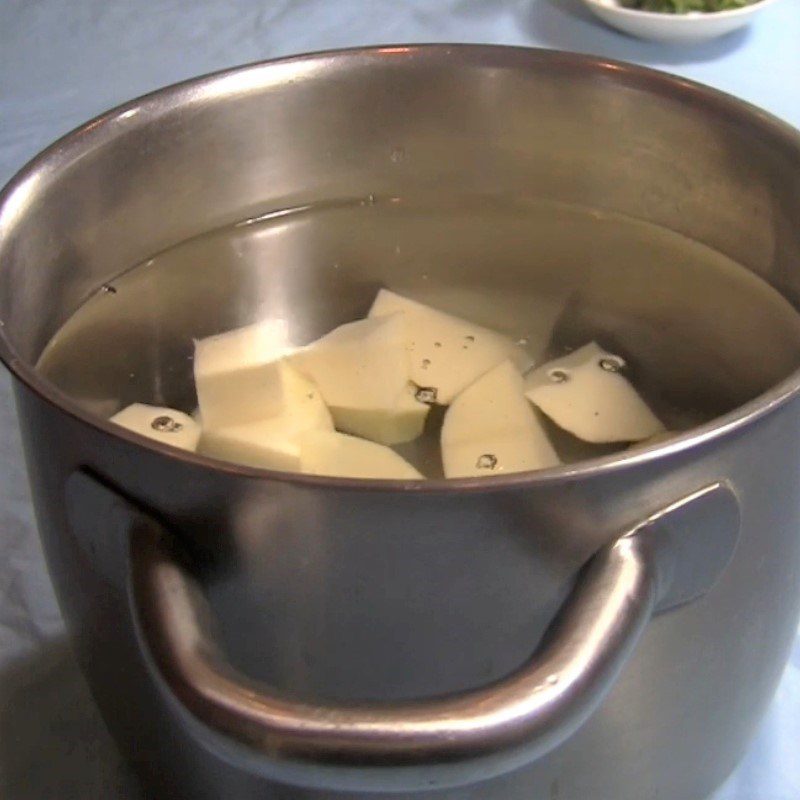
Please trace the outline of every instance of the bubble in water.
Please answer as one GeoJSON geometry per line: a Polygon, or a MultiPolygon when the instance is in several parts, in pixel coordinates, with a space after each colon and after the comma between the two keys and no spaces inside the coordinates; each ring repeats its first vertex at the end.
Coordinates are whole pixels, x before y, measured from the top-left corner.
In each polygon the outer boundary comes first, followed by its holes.
{"type": "Polygon", "coordinates": [[[430,366],[431,362],[429,358],[423,358],[421,364],[422,369],[426,369],[430,366]]]}
{"type": "Polygon", "coordinates": [[[442,343],[437,341],[435,342],[434,343],[434,347],[439,348],[443,347],[442,346],[442,343]]]}
{"type": "Polygon", "coordinates": [[[117,289],[112,285],[108,284],[104,284],[101,288],[101,292],[108,294],[117,294],[117,289]]]}
{"type": "Polygon", "coordinates": [[[420,402],[426,404],[431,405],[436,403],[438,391],[436,387],[420,387],[415,394],[415,399],[420,402]]]}
{"type": "Polygon", "coordinates": [[[182,430],[183,424],[166,415],[157,417],[152,421],[151,426],[156,431],[168,433],[173,433],[182,430]]]}
{"type": "Polygon", "coordinates": [[[553,369],[548,372],[548,376],[551,382],[556,383],[563,383],[569,381],[569,374],[565,370],[561,369],[553,369]]]}
{"type": "Polygon", "coordinates": [[[516,342],[517,345],[521,347],[526,347],[529,343],[529,338],[527,337],[520,337],[516,342]]]}
{"type": "Polygon", "coordinates": [[[475,336],[471,335],[467,335],[464,337],[467,342],[472,343],[476,341],[475,336]]]}
{"type": "Polygon", "coordinates": [[[497,457],[493,454],[481,454],[477,460],[476,465],[477,469],[487,469],[492,470],[496,468],[498,461],[497,457]]]}
{"type": "Polygon", "coordinates": [[[625,366],[624,360],[617,356],[611,356],[600,359],[599,366],[605,371],[615,373],[620,372],[625,366]]]}
{"type": "Polygon", "coordinates": [[[397,146],[398,147],[393,147],[390,154],[390,158],[393,163],[399,163],[405,160],[405,152],[404,148],[397,146]]]}

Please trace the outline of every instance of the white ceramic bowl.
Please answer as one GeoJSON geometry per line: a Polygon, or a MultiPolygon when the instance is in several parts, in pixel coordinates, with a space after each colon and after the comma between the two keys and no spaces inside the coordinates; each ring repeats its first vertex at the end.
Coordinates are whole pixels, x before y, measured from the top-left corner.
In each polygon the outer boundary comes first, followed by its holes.
{"type": "Polygon", "coordinates": [[[608,24],[624,32],[643,39],[679,44],[689,44],[701,42],[727,34],[748,24],[756,15],[776,0],[761,0],[755,4],[734,10],[703,13],[674,14],[636,10],[622,7],[618,0],[583,0],[584,4],[597,16],[608,24]]]}

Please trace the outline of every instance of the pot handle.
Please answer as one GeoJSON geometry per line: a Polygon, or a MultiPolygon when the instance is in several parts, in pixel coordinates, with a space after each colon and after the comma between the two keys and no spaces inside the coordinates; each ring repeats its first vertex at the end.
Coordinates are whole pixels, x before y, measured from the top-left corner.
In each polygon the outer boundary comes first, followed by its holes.
{"type": "MultiPolygon", "coordinates": [[[[521,669],[494,684],[468,692],[431,699],[383,704],[322,705],[298,701],[246,678],[232,667],[218,647],[209,605],[162,526],[126,502],[130,536],[130,597],[137,629],[150,668],[176,710],[204,744],[227,759],[281,782],[330,790],[409,792],[468,784],[510,771],[550,752],[575,732],[606,696],[653,615],[706,593],[730,561],[739,533],[739,506],[734,492],[727,483],[715,483],[685,497],[644,520],[596,553],[582,570],[571,593],[548,630],[541,646],[521,669]]],[[[120,495],[80,472],[71,478],[93,483],[90,491],[111,492],[117,505],[120,495]]]]}

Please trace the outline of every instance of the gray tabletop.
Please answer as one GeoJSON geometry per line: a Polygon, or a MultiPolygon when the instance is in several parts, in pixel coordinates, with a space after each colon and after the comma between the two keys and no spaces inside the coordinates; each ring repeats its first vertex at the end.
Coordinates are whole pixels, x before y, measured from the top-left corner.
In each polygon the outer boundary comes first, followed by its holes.
{"type": "MultiPolygon", "coordinates": [[[[111,106],[168,83],[240,63],[298,52],[364,44],[433,41],[521,44],[582,51],[642,63],[694,78],[750,100],[800,128],[800,0],[782,0],[766,10],[750,29],[701,46],[681,50],[635,41],[595,23],[575,0],[193,0],[0,0],[0,183],[55,137],[111,106]]],[[[85,800],[138,797],[133,783],[103,727],[68,648],[36,535],[8,378],[0,373],[0,797],[17,799],[78,798],[85,800]]],[[[743,763],[713,800],[796,800],[800,795],[800,646],[798,642],[769,714],[743,763]]]]}

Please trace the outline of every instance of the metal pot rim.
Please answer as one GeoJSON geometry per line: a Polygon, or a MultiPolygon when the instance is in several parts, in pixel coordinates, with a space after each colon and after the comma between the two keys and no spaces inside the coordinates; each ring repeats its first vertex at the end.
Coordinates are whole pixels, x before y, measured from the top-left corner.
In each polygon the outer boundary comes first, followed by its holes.
{"type": "MultiPolygon", "coordinates": [[[[111,109],[61,137],[22,168],[0,192],[0,238],[5,227],[10,227],[40,178],[59,171],[91,149],[118,135],[121,126],[132,126],[148,122],[209,92],[232,93],[275,78],[266,74],[279,68],[305,71],[328,60],[392,57],[422,58],[458,64],[496,62],[501,65],[548,63],[551,68],[611,76],[617,81],[654,92],[693,98],[695,102],[722,114],[760,125],[789,147],[800,151],[800,133],[782,120],[749,103],[699,83],[648,68],[599,57],[545,49],[498,45],[442,44],[372,46],[316,52],[247,64],[193,78],[158,90],[111,109]]],[[[442,493],[489,492],[517,489],[534,485],[568,482],[630,468],[688,450],[738,431],[783,405],[800,392],[800,368],[762,394],[737,409],[663,443],[547,469],[481,478],[422,480],[391,480],[340,478],[276,471],[244,466],[173,448],[129,431],[85,411],[18,356],[8,338],[0,318],[0,358],[13,376],[38,396],[83,423],[138,446],[197,467],[219,471],[244,478],[279,481],[309,487],[324,487],[365,491],[442,493]]]]}

